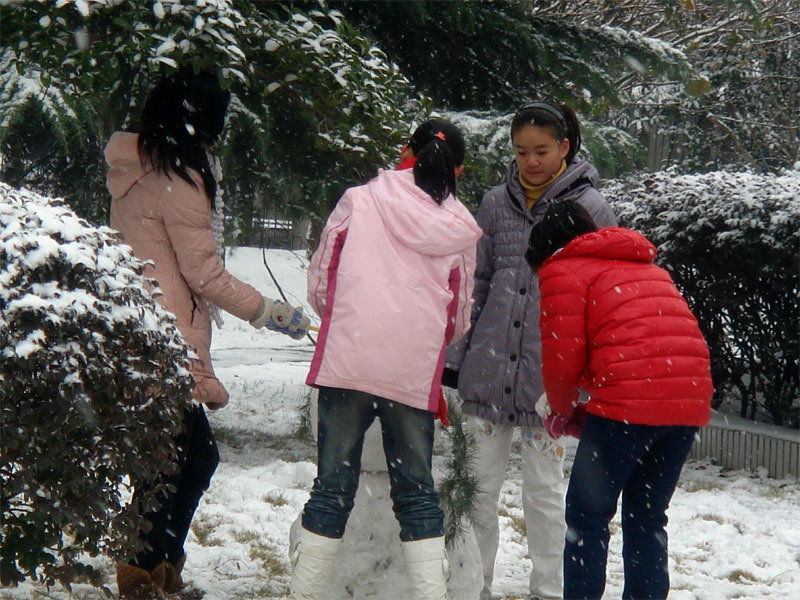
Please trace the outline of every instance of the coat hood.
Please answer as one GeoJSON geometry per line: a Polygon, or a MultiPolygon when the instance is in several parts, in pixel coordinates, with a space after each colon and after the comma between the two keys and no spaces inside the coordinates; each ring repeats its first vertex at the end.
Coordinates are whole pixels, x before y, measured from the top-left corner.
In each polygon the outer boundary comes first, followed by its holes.
{"type": "MultiPolygon", "coordinates": [[[[599,173],[593,165],[580,157],[575,157],[567,166],[566,171],[544,190],[539,201],[552,199],[563,195],[566,191],[570,191],[570,195],[579,196],[585,187],[596,187],[599,180],[599,173]]],[[[519,179],[519,169],[516,160],[512,160],[507,171],[507,184],[512,198],[518,203],[520,208],[526,208],[525,192],[519,179]]]]}
{"type": "Polygon", "coordinates": [[[379,170],[378,176],[365,185],[373,200],[381,219],[387,228],[405,244],[421,254],[431,256],[444,256],[459,252],[476,243],[482,235],[482,231],[466,208],[453,196],[449,196],[439,205],[431,197],[415,184],[413,170],[396,171],[379,170]]]}
{"type": "Polygon", "coordinates": [[[648,263],[653,261],[657,253],[655,246],[641,234],[635,231],[618,227],[608,227],[576,238],[570,242],[562,249],[551,257],[546,262],[562,258],[583,256],[616,260],[623,260],[648,263]]]}
{"type": "Polygon", "coordinates": [[[107,173],[106,184],[112,198],[118,199],[126,194],[134,184],[147,170],[142,165],[139,158],[137,145],[138,141],[138,134],[126,132],[116,132],[111,137],[104,151],[106,161],[110,168],[107,173]]]}

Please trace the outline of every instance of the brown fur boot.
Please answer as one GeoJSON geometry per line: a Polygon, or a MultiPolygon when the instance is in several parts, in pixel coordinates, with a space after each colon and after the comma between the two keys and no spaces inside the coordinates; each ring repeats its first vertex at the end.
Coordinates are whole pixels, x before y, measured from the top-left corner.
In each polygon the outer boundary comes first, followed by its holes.
{"type": "Polygon", "coordinates": [[[185,555],[183,555],[177,563],[166,562],[166,576],[163,587],[164,590],[169,593],[178,593],[184,586],[181,575],[185,561],[185,555]]]}
{"type": "Polygon", "coordinates": [[[116,568],[116,575],[119,594],[122,600],[163,600],[165,597],[161,590],[161,587],[154,582],[150,574],[145,570],[135,566],[124,563],[117,563],[116,568]]]}
{"type": "Polygon", "coordinates": [[[170,576],[171,569],[173,568],[171,564],[166,561],[163,561],[155,567],[150,573],[150,578],[153,585],[160,591],[167,591],[165,585],[170,576]]]}

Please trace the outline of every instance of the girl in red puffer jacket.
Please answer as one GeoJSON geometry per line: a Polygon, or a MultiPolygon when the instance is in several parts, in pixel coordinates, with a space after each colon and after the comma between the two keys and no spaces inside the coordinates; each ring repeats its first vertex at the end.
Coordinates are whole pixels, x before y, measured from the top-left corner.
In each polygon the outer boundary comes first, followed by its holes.
{"type": "Polygon", "coordinates": [[[623,557],[625,580],[623,598],[666,598],[669,588],[667,557],[666,511],[698,428],[709,423],[712,392],[708,348],[695,319],[668,272],[652,263],[657,249],[639,233],[614,226],[598,230],[588,213],[574,201],[552,204],[542,221],[533,228],[526,258],[538,275],[540,289],[543,380],[551,413],[544,422],[552,437],[575,432],[580,438],[567,493],[566,506],[567,536],[564,557],[564,598],[601,598],[604,589],[610,521],[616,511],[618,497],[622,494],[623,557]],[[590,395],[588,403],[579,402],[579,388],[590,395]]]}

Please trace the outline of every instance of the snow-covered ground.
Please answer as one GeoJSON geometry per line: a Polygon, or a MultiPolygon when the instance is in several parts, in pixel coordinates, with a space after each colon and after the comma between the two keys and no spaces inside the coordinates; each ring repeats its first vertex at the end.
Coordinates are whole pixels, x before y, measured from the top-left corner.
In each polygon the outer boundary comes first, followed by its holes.
{"type": "MultiPolygon", "coordinates": [[[[315,447],[303,426],[304,407],[311,393],[303,384],[313,349],[309,341],[296,342],[276,333],[253,330],[248,324],[227,315],[223,329],[215,332],[212,354],[218,374],[232,394],[229,406],[209,415],[220,446],[221,462],[210,488],[200,503],[187,543],[186,579],[206,593],[206,600],[264,600],[288,597],[289,565],[287,546],[289,528],[307,499],[315,471],[315,447]]],[[[770,599],[800,599],[800,483],[795,479],[779,481],[745,472],[726,472],[706,462],[690,462],[685,468],[669,512],[669,550],[673,600],[770,599]]],[[[495,595],[499,598],[525,598],[529,565],[520,497],[519,463],[513,461],[501,497],[501,539],[495,574],[495,595]]],[[[305,260],[302,254],[273,250],[267,252],[268,262],[291,302],[305,305],[305,260]]],[[[272,298],[278,295],[263,264],[261,250],[241,248],[228,255],[228,269],[272,298]]],[[[100,600],[104,595],[85,586],[74,586],[72,594],[60,589],[26,584],[15,589],[0,589],[0,600],[44,598],[100,600]]],[[[619,598],[622,591],[621,539],[618,516],[613,523],[605,598],[619,598]]],[[[434,463],[439,474],[445,466],[446,443],[439,443],[434,463]]],[[[115,591],[113,564],[101,558],[96,563],[107,572],[109,587],[115,591]]]]}

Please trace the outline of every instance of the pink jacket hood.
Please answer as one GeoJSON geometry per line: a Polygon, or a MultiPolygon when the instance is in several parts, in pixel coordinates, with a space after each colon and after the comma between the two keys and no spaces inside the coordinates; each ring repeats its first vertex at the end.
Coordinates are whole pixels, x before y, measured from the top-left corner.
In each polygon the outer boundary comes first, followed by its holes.
{"type": "Polygon", "coordinates": [[[454,254],[474,245],[482,233],[472,217],[464,218],[459,203],[452,195],[447,197],[440,206],[425,192],[415,184],[412,169],[397,171],[379,170],[379,174],[364,186],[370,192],[383,222],[390,231],[405,244],[421,254],[432,256],[444,256],[454,254]]]}

